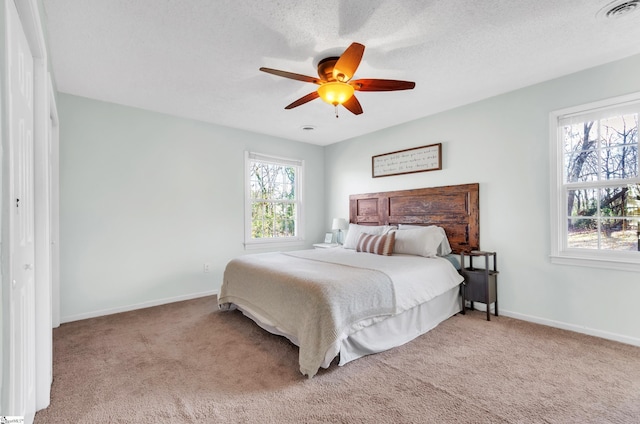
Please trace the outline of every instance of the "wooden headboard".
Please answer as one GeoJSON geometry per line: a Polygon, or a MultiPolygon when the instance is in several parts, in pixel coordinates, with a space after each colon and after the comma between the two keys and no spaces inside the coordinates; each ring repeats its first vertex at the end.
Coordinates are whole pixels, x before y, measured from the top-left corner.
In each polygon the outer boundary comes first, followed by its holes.
{"type": "Polygon", "coordinates": [[[396,225],[401,224],[424,225],[436,225],[445,229],[452,249],[454,253],[467,252],[480,249],[479,236],[479,183],[469,184],[363,194],[349,195],[350,222],[362,225],[396,225]]]}

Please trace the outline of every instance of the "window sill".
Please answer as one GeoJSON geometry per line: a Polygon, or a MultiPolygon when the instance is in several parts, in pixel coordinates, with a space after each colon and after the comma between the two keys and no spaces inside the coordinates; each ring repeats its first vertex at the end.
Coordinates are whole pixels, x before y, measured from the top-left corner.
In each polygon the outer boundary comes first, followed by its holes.
{"type": "Polygon", "coordinates": [[[304,246],[304,240],[300,239],[285,241],[281,240],[257,241],[245,242],[244,245],[245,250],[270,249],[275,249],[295,247],[300,247],[304,246]]]}
{"type": "Polygon", "coordinates": [[[597,268],[610,269],[624,271],[640,272],[640,253],[638,258],[626,258],[618,256],[614,257],[602,257],[601,255],[579,254],[568,253],[550,256],[551,263],[563,265],[567,265],[597,268]]]}

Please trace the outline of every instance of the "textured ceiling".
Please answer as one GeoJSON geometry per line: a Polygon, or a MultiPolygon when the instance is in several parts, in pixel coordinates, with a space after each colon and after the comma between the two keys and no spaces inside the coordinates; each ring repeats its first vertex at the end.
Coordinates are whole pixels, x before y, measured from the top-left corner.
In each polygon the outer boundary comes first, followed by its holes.
{"type": "Polygon", "coordinates": [[[600,17],[598,12],[612,0],[358,0],[134,0],[43,0],[54,74],[58,91],[304,142],[325,145],[358,136],[549,79],[640,53],[640,10],[614,20],[600,17]],[[354,40],[366,46],[363,59],[354,78],[383,78],[416,81],[415,90],[392,92],[355,92],[365,112],[356,117],[342,107],[336,120],[333,107],[318,99],[289,111],[283,107],[314,90],[316,85],[274,76],[257,71],[263,66],[316,77],[316,63],[324,57],[338,55],[354,40]],[[308,125],[316,127],[312,132],[301,128],[308,125]]]}

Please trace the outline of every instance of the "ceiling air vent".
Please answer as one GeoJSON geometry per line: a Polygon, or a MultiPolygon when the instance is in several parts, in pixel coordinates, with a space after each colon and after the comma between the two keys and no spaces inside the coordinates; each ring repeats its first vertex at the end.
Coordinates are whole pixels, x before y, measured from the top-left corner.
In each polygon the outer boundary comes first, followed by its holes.
{"type": "Polygon", "coordinates": [[[640,0],[618,0],[608,4],[604,7],[598,12],[597,16],[602,19],[615,19],[623,17],[628,15],[634,12],[640,11],[640,0]]]}

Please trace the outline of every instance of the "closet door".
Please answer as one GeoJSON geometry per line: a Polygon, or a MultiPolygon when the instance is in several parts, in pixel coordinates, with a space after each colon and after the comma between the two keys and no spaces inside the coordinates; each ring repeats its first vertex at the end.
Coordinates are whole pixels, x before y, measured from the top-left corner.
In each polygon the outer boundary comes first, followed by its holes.
{"type": "Polygon", "coordinates": [[[8,97],[7,124],[9,136],[7,157],[9,170],[8,175],[8,195],[3,198],[9,200],[8,211],[8,225],[10,249],[8,278],[10,282],[8,323],[9,339],[8,353],[9,367],[8,390],[8,409],[2,412],[6,415],[24,416],[27,423],[35,414],[35,315],[34,240],[34,186],[33,182],[34,170],[34,67],[33,58],[17,12],[13,0],[4,0],[6,23],[6,69],[8,97]]]}

